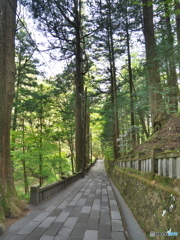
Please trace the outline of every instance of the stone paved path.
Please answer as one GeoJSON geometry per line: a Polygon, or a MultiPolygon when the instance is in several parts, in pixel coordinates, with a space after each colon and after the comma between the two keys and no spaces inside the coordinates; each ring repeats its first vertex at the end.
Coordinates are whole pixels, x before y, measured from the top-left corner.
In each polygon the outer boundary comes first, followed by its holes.
{"type": "Polygon", "coordinates": [[[98,160],[95,166],[93,167],[85,178],[80,180],[74,184],[67,188],[66,192],[59,193],[56,197],[50,200],[50,204],[48,207],[46,202],[46,208],[33,212],[22,220],[21,223],[15,223],[4,235],[0,236],[0,239],[4,240],[6,239],[11,240],[109,240],[125,240],[125,230],[123,224],[121,215],[111,186],[104,168],[104,163],[102,160],[98,160]],[[13,235],[8,239],[8,233],[13,232],[13,235]],[[29,217],[29,222],[25,219],[29,217]]]}

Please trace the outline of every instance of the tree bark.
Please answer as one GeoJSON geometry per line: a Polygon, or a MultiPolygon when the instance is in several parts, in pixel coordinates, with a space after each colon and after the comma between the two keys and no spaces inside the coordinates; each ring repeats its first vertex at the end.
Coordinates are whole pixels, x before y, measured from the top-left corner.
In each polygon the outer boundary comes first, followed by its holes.
{"type": "Polygon", "coordinates": [[[25,156],[25,127],[24,118],[22,121],[22,129],[23,133],[22,140],[22,145],[23,155],[22,160],[21,158],[23,168],[24,182],[24,186],[25,194],[28,194],[29,192],[29,187],[27,174],[26,161],[24,154],[25,156]]]}
{"type": "Polygon", "coordinates": [[[86,163],[89,164],[90,164],[90,147],[91,149],[90,142],[90,118],[89,103],[87,99],[87,103],[86,118],[86,163]]]}
{"type": "Polygon", "coordinates": [[[156,41],[155,37],[153,19],[153,4],[151,0],[142,0],[143,6],[143,17],[144,29],[145,45],[146,51],[147,71],[149,83],[149,90],[150,104],[151,122],[155,129],[156,123],[161,124],[163,118],[165,114],[165,110],[164,108],[163,101],[161,93],[161,86],[159,68],[159,63],[156,45],[156,41]]]}
{"type": "Polygon", "coordinates": [[[169,108],[170,112],[177,112],[178,110],[178,86],[176,68],[175,58],[174,49],[174,38],[171,25],[169,10],[169,5],[166,0],[164,0],[165,12],[166,18],[166,23],[167,39],[168,49],[166,49],[167,54],[168,52],[167,60],[168,58],[169,72],[168,82],[169,92],[169,108]]]}
{"type": "Polygon", "coordinates": [[[76,64],[75,82],[76,94],[75,96],[76,100],[75,112],[76,130],[76,142],[75,140],[76,146],[76,171],[79,171],[82,167],[82,163],[85,159],[84,158],[84,152],[85,146],[83,130],[84,126],[84,110],[82,104],[83,99],[84,95],[84,88],[83,65],[82,54],[83,56],[81,43],[82,31],[82,15],[81,17],[82,11],[82,1],[80,0],[75,4],[76,10],[75,9],[76,18],[75,16],[76,22],[76,28],[75,26],[76,36],[75,54],[76,64]]]}
{"type": "Polygon", "coordinates": [[[82,100],[84,92],[84,88],[82,71],[81,69],[82,67],[81,60],[81,56],[80,37],[79,31],[77,28],[76,41],[77,41],[76,48],[76,74],[75,78],[76,94],[76,107],[75,111],[76,125],[76,171],[79,171],[81,168],[81,164],[83,160],[83,154],[82,147],[84,143],[83,142],[83,118],[84,114],[83,113],[82,100]]]}
{"type": "Polygon", "coordinates": [[[180,9],[180,4],[179,0],[175,0],[175,5],[176,21],[176,30],[177,34],[178,48],[178,53],[179,59],[178,57],[179,70],[180,72],[180,11],[179,13],[180,9]]]}
{"type": "Polygon", "coordinates": [[[15,30],[16,32],[15,21],[17,1],[15,0],[1,0],[0,3],[0,195],[2,195],[2,205],[4,216],[16,216],[21,213],[20,208],[23,205],[18,198],[16,192],[13,179],[11,158],[10,155],[10,138],[11,116],[12,106],[15,90],[15,60],[14,62],[15,54],[15,30]]]}
{"type": "Polygon", "coordinates": [[[109,52],[110,73],[111,85],[111,94],[113,113],[113,145],[114,159],[118,159],[116,158],[120,157],[120,153],[118,145],[117,140],[119,137],[119,121],[117,103],[117,89],[116,70],[115,61],[114,50],[113,31],[112,18],[111,13],[112,11],[111,6],[112,2],[108,0],[109,9],[107,23],[108,44],[109,52]]]}
{"type": "Polygon", "coordinates": [[[130,100],[130,110],[131,124],[132,130],[131,134],[132,140],[132,148],[134,148],[135,147],[137,143],[136,142],[136,136],[134,131],[135,121],[134,108],[134,104],[133,87],[133,80],[132,71],[131,60],[130,43],[129,28],[128,15],[128,11],[126,8],[126,33],[127,43],[128,59],[128,64],[129,80],[129,84],[130,100]]]}

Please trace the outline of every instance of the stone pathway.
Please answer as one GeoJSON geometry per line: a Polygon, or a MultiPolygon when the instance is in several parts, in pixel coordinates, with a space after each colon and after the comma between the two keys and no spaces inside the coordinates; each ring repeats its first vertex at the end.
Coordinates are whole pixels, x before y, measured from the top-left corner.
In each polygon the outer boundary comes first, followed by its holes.
{"type": "Polygon", "coordinates": [[[75,240],[124,240],[128,239],[126,235],[120,211],[110,183],[104,168],[104,163],[102,160],[98,160],[95,166],[90,171],[86,177],[71,185],[64,191],[45,203],[45,207],[44,209],[40,206],[28,216],[16,223],[4,234],[0,238],[0,239],[5,240],[75,240]]]}

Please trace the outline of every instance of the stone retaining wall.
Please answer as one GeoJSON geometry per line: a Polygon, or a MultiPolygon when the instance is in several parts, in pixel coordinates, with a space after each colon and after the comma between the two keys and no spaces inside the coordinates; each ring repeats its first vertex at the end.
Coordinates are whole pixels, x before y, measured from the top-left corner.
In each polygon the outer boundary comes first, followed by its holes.
{"type": "Polygon", "coordinates": [[[125,168],[115,167],[108,167],[106,163],[106,167],[111,178],[113,182],[118,189],[128,205],[137,220],[141,226],[145,231],[149,239],[155,239],[162,240],[162,239],[171,240],[178,239],[178,237],[169,237],[157,236],[154,238],[149,237],[151,231],[160,233],[169,231],[174,232],[179,232],[179,236],[180,234],[180,179],[172,179],[163,177],[150,173],[143,173],[136,170],[129,169],[125,168]]]}

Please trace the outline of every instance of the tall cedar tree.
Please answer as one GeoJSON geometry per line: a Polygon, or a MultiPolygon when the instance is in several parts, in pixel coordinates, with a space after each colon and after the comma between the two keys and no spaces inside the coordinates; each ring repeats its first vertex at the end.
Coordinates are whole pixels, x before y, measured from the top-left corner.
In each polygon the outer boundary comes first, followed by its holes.
{"type": "Polygon", "coordinates": [[[179,59],[178,57],[179,70],[180,72],[180,4],[179,0],[175,0],[175,6],[176,22],[176,27],[177,37],[178,49],[178,53],[179,59]]]}
{"type": "Polygon", "coordinates": [[[149,85],[150,110],[152,124],[154,127],[155,132],[160,125],[161,127],[162,121],[165,115],[165,111],[163,107],[163,101],[161,93],[161,85],[159,67],[159,63],[155,36],[153,20],[153,4],[151,0],[142,0],[143,6],[143,22],[145,42],[146,54],[147,70],[149,85]]]}
{"type": "Polygon", "coordinates": [[[169,75],[167,81],[168,79],[169,93],[169,110],[173,112],[177,112],[178,110],[178,86],[176,69],[174,45],[174,35],[171,24],[170,8],[170,4],[166,1],[164,0],[165,15],[166,31],[167,40],[168,44],[168,48],[166,50],[167,54],[168,52],[168,57],[167,57],[169,65],[169,75]]]}
{"type": "Polygon", "coordinates": [[[107,35],[108,41],[107,39],[108,45],[109,55],[110,71],[111,89],[111,93],[113,112],[113,140],[114,158],[116,159],[120,156],[119,151],[117,140],[119,137],[119,122],[118,117],[117,98],[117,87],[116,72],[115,59],[115,55],[113,33],[112,12],[113,14],[113,2],[112,2],[109,0],[107,2],[108,7],[107,26],[107,35]]]}
{"type": "Polygon", "coordinates": [[[15,88],[15,59],[15,45],[14,43],[16,28],[15,22],[17,1],[15,0],[1,0],[0,3],[0,195],[2,195],[2,209],[0,208],[3,214],[0,214],[2,221],[2,216],[15,216],[21,213],[20,207],[22,204],[18,198],[16,192],[13,179],[11,158],[10,155],[10,135],[11,117],[12,105],[14,96],[15,88]]]}
{"type": "Polygon", "coordinates": [[[84,66],[86,61],[86,57],[84,53],[84,47],[85,35],[83,35],[83,0],[60,1],[52,0],[33,0],[33,9],[34,15],[42,24],[42,29],[51,34],[57,41],[50,43],[53,50],[54,49],[60,50],[61,54],[63,53],[65,56],[59,55],[59,60],[63,59],[72,59],[75,63],[75,93],[75,114],[76,136],[76,171],[80,170],[85,157],[85,141],[83,132],[85,131],[84,120],[84,110],[83,106],[84,90],[84,66]],[[74,55],[76,57],[73,59],[74,55]]]}

